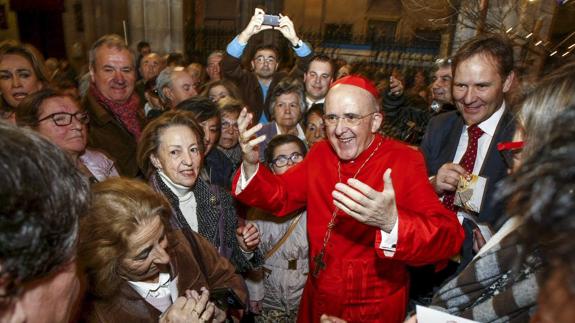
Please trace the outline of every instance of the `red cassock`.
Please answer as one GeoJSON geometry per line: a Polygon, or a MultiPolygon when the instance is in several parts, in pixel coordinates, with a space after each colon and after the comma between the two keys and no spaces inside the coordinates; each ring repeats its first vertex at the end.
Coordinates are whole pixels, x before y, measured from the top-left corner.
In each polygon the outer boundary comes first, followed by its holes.
{"type": "MultiPolygon", "coordinates": [[[[335,184],[340,181],[338,174],[338,157],[326,140],[316,144],[303,161],[281,176],[275,176],[262,165],[247,187],[237,195],[238,199],[249,205],[258,207],[280,216],[290,214],[295,210],[307,207],[307,224],[310,249],[310,274],[306,283],[298,317],[299,322],[318,322],[322,313],[339,317],[351,322],[403,322],[408,298],[409,277],[405,265],[424,265],[447,259],[458,252],[462,243],[464,234],[455,214],[443,207],[428,181],[425,165],[421,153],[399,142],[377,135],[367,150],[363,152],[353,161],[341,161],[341,183],[351,178],[381,142],[380,147],[360,172],[357,179],[379,191],[383,191],[383,175],[386,169],[392,168],[391,176],[399,215],[398,238],[395,253],[390,257],[385,256],[379,245],[381,234],[378,228],[362,224],[340,210],[325,253],[326,267],[315,278],[311,274],[314,268],[313,257],[320,252],[329,221],[335,208],[332,196],[335,184]]],[[[239,175],[239,171],[234,180],[232,192],[236,192],[239,175]]]]}

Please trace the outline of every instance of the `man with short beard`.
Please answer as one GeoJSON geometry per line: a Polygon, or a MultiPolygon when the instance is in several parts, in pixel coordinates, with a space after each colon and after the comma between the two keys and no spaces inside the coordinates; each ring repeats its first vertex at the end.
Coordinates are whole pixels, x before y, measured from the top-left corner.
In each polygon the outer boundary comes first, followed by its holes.
{"type": "Polygon", "coordinates": [[[139,173],[136,158],[136,146],[142,130],[144,121],[143,109],[140,104],[140,100],[134,90],[136,80],[135,61],[134,55],[126,45],[120,36],[111,34],[103,36],[94,43],[89,53],[90,87],[82,103],[85,109],[89,113],[91,123],[89,129],[89,146],[102,150],[115,160],[116,166],[121,176],[135,177],[139,173]]]}
{"type": "Polygon", "coordinates": [[[299,76],[303,74],[304,67],[312,53],[310,47],[297,36],[293,23],[288,16],[279,16],[279,26],[275,27],[263,24],[265,12],[260,9],[255,9],[255,12],[246,28],[228,44],[225,55],[221,62],[222,73],[224,77],[233,80],[240,90],[244,101],[257,120],[267,124],[271,119],[271,115],[267,109],[273,89],[281,79],[285,77],[287,73],[277,71],[279,64],[279,52],[274,46],[266,45],[258,47],[251,61],[251,71],[242,68],[240,59],[250,38],[263,30],[277,29],[287,39],[295,53],[300,58],[298,63],[289,74],[299,76]]]}

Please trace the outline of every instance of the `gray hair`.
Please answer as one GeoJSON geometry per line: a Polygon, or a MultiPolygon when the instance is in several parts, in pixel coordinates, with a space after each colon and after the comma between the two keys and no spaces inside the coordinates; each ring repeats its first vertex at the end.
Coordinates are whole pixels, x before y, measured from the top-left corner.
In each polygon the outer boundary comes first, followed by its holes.
{"type": "Polygon", "coordinates": [[[452,66],[452,59],[449,57],[444,57],[442,58],[438,58],[438,59],[434,61],[433,65],[432,72],[436,72],[438,70],[442,68],[447,68],[452,66]]]}
{"type": "Polygon", "coordinates": [[[79,226],[79,218],[87,210],[89,199],[89,187],[87,182],[79,172],[71,160],[61,149],[34,131],[13,126],[0,121],[0,188],[0,277],[7,280],[0,282],[0,313],[4,296],[9,299],[17,296],[23,285],[48,276],[60,269],[75,257],[79,226]]]}
{"type": "Polygon", "coordinates": [[[113,48],[119,50],[119,51],[126,50],[130,53],[130,55],[132,62],[132,67],[135,68],[135,62],[136,64],[135,56],[134,52],[127,46],[124,40],[121,36],[114,34],[109,34],[103,36],[94,42],[89,52],[89,63],[90,67],[94,68],[96,59],[96,52],[100,47],[105,46],[108,48],[113,48]]]}
{"type": "Polygon", "coordinates": [[[274,89],[271,97],[269,109],[270,115],[273,115],[276,103],[278,97],[284,94],[294,93],[298,96],[300,109],[302,114],[305,112],[306,106],[304,92],[304,87],[303,83],[299,79],[291,77],[285,77],[278,83],[274,89]]]}
{"type": "Polygon", "coordinates": [[[209,60],[213,57],[218,56],[223,57],[224,53],[224,52],[220,50],[216,50],[216,51],[211,52],[208,56],[206,60],[206,63],[210,61],[209,60]]]}
{"type": "Polygon", "coordinates": [[[156,90],[159,96],[160,100],[164,103],[168,102],[170,100],[165,95],[163,91],[164,88],[167,87],[172,88],[172,73],[178,68],[183,68],[180,66],[177,66],[173,67],[167,67],[162,70],[159,74],[156,79],[156,90]]]}

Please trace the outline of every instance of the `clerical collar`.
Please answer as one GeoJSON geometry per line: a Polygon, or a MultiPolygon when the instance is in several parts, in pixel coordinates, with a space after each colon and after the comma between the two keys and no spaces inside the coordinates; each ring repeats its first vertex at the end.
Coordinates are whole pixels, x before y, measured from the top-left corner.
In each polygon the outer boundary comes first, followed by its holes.
{"type": "Polygon", "coordinates": [[[383,140],[382,136],[378,134],[375,134],[367,149],[366,149],[362,152],[354,159],[345,161],[341,159],[341,163],[344,165],[360,163],[363,163],[371,154],[376,148],[377,147],[379,142],[383,140]]]}
{"type": "Polygon", "coordinates": [[[160,178],[173,193],[177,196],[180,201],[185,201],[189,199],[193,196],[193,192],[191,188],[178,184],[174,183],[163,171],[158,169],[158,172],[160,176],[160,178]]]}

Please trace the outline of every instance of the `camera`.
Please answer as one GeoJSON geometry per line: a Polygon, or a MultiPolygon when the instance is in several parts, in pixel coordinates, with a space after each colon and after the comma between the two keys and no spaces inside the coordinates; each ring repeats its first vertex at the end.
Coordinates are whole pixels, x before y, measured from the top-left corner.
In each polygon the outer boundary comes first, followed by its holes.
{"type": "Polygon", "coordinates": [[[276,15],[264,15],[264,19],[262,24],[265,25],[275,26],[275,27],[279,26],[279,21],[280,17],[276,15]]]}

